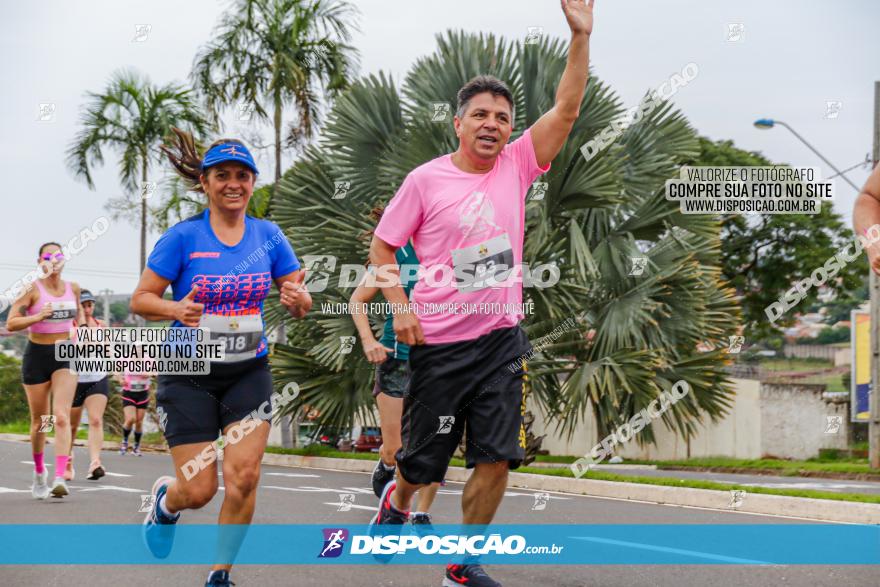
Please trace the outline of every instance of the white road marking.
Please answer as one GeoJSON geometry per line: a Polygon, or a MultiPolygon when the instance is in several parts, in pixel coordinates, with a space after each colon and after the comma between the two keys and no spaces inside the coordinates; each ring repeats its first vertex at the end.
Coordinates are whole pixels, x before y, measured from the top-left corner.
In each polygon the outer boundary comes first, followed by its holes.
{"type": "MultiPolygon", "coordinates": [[[[366,510],[376,512],[374,511],[379,511],[377,507],[366,506],[355,504],[345,504],[348,508],[366,510]]],[[[324,502],[324,506],[325,505],[333,506],[338,509],[341,504],[338,502],[324,502]]]]}
{"type": "Polygon", "coordinates": [[[320,478],[320,475],[310,474],[287,473],[269,472],[264,475],[271,476],[277,476],[295,478],[320,478]]]}
{"type": "Polygon", "coordinates": [[[4,487],[0,487],[0,494],[7,493],[29,493],[32,491],[29,489],[16,489],[4,487]]]}
{"type": "Polygon", "coordinates": [[[147,494],[146,490],[108,485],[101,485],[97,487],[91,487],[83,489],[79,489],[79,491],[84,492],[112,490],[132,493],[147,494]]]}
{"type": "Polygon", "coordinates": [[[105,470],[105,474],[106,476],[117,477],[131,477],[134,475],[118,473],[110,472],[105,470]]]}
{"type": "Polygon", "coordinates": [[[272,489],[276,489],[294,492],[319,492],[342,493],[351,493],[351,491],[340,489],[314,487],[310,486],[292,487],[288,487],[265,485],[261,487],[272,489]]]}
{"type": "MultiPolygon", "coordinates": [[[[534,497],[538,493],[547,493],[542,491],[537,491],[534,493],[523,493],[511,491],[506,491],[503,497],[534,497]]],[[[441,489],[436,493],[446,495],[462,495],[464,490],[446,489],[441,489]]],[[[554,496],[550,499],[559,500],[568,500],[572,498],[558,496],[554,496]]]]}
{"type": "Polygon", "coordinates": [[[344,490],[355,493],[371,495],[375,495],[372,489],[368,489],[360,487],[343,487],[344,490]]]}

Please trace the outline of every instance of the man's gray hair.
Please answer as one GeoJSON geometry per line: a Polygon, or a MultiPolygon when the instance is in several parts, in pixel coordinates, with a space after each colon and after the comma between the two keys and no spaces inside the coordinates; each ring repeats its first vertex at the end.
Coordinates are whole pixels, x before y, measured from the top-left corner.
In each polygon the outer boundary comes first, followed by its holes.
{"type": "Polygon", "coordinates": [[[459,91],[457,95],[457,101],[458,105],[456,114],[459,118],[463,118],[471,99],[476,95],[487,92],[491,93],[494,97],[501,96],[505,98],[509,103],[511,107],[511,124],[515,119],[515,108],[513,95],[508,86],[502,81],[492,76],[484,75],[480,75],[467,82],[459,91]]]}

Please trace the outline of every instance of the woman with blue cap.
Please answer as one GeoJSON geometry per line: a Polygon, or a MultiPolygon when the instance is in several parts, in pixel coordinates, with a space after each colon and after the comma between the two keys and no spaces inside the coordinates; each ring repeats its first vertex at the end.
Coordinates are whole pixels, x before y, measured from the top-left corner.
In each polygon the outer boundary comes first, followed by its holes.
{"type": "MultiPolygon", "coordinates": [[[[263,302],[269,295],[273,282],[279,290],[281,303],[293,319],[304,317],[313,303],[303,284],[305,275],[291,245],[275,223],[246,215],[258,171],[248,148],[239,140],[222,139],[212,144],[202,157],[190,134],[174,128],[177,140],[173,147],[161,147],[190,189],[206,194],[207,209],[171,227],[156,243],[131,301],[131,310],[149,320],[173,320],[172,328],[202,327],[210,330],[211,341],[225,346],[224,360],[211,362],[209,375],[158,375],[157,408],[176,469],[176,477],[160,477],[153,486],[154,504],[144,523],[145,541],[155,556],[163,559],[170,553],[176,524],[182,510],[202,508],[219,490],[215,443],[221,433],[226,439],[222,464],[224,495],[218,523],[239,528],[252,522],[261,462],[270,430],[272,384],[263,317],[263,302]],[[169,284],[173,294],[173,300],[162,299],[169,284]],[[246,416],[260,413],[257,425],[246,416]]],[[[215,564],[206,586],[228,586],[230,564],[215,564]]],[[[234,554],[244,533],[237,533],[231,548],[234,554]]]]}

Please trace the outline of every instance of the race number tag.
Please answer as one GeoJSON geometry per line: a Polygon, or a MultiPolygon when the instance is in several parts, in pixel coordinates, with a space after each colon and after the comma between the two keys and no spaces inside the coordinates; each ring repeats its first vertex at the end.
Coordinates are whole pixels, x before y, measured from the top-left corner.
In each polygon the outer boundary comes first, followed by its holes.
{"type": "Polygon", "coordinates": [[[77,314],[77,307],[75,302],[71,301],[63,301],[59,302],[50,302],[52,310],[52,314],[45,321],[58,323],[71,321],[75,319],[77,314]]]}
{"type": "Polygon", "coordinates": [[[148,384],[144,382],[132,382],[129,386],[129,391],[136,392],[140,392],[148,390],[148,384]]]}
{"type": "Polygon", "coordinates": [[[457,289],[463,293],[477,291],[496,286],[507,279],[513,271],[514,263],[513,251],[508,234],[504,233],[493,238],[478,244],[465,248],[451,250],[457,289]]]}
{"type": "Polygon", "coordinates": [[[222,343],[225,349],[225,358],[223,362],[237,362],[254,358],[263,335],[263,325],[262,318],[259,314],[239,316],[226,316],[211,314],[204,314],[201,319],[200,327],[210,329],[210,341],[222,343]]]}

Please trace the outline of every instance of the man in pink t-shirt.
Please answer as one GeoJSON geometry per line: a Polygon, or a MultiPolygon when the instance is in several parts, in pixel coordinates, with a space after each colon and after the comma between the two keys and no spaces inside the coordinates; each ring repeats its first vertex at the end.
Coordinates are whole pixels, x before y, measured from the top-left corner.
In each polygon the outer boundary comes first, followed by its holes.
{"type": "MultiPolygon", "coordinates": [[[[567,139],[579,114],[587,79],[593,0],[563,0],[562,7],[572,33],[567,64],[558,87],[555,106],[510,144],[514,117],[513,95],[502,81],[485,75],[473,79],[460,90],[454,123],[459,142],[458,150],[430,161],[411,171],[388,205],[374,234],[369,257],[386,298],[392,305],[394,330],[399,341],[410,345],[411,384],[405,397],[402,424],[403,447],[397,453],[398,477],[386,486],[373,524],[405,523],[413,493],[429,483],[442,481],[453,453],[466,430],[466,463],[473,471],[462,498],[465,524],[489,524],[504,493],[509,468],[517,468],[524,457],[525,435],[522,426],[522,385],[524,373],[517,359],[531,348],[520,326],[523,277],[517,266],[522,262],[526,194],[537,177],[546,172],[567,139]],[[387,276],[400,273],[393,253],[411,239],[421,265],[427,269],[412,290],[412,308],[398,281],[387,276]]],[[[498,586],[476,565],[449,565],[445,585],[498,586]]]]}

